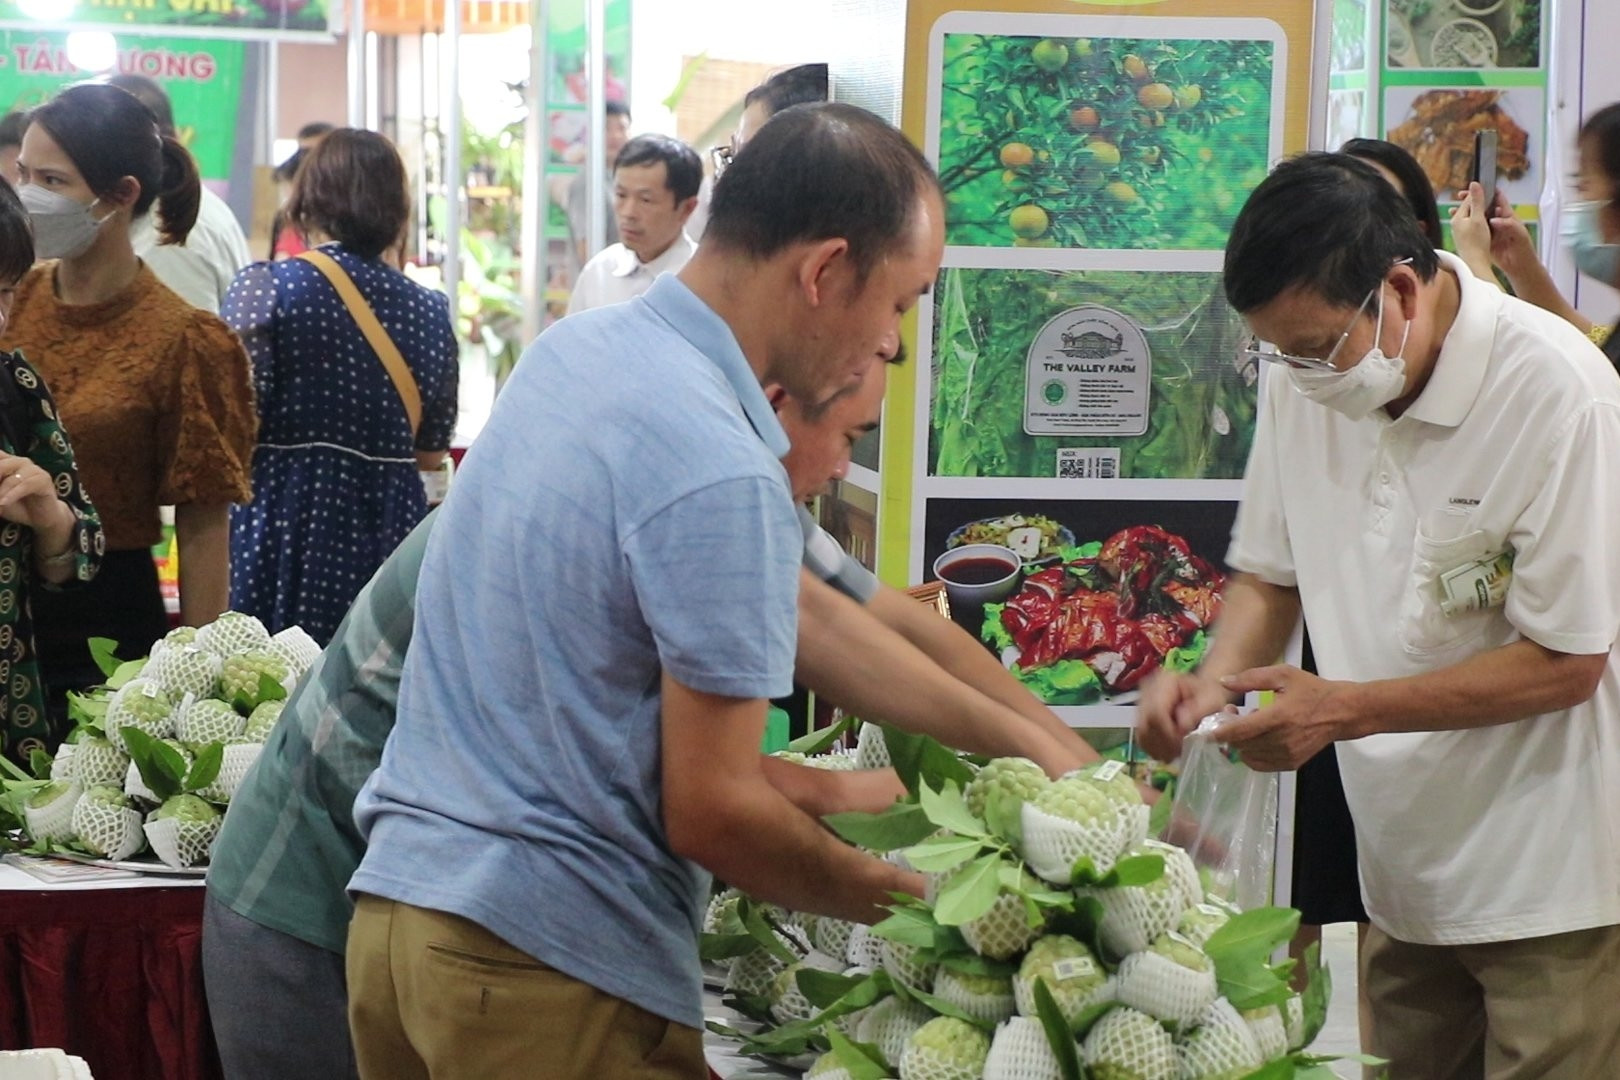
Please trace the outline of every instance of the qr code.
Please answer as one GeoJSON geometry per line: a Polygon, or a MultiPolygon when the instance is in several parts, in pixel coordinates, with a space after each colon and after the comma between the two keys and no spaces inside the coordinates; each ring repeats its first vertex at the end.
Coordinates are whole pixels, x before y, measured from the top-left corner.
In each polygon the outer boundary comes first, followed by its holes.
{"type": "Polygon", "coordinates": [[[1057,479],[1116,479],[1119,475],[1120,450],[1116,448],[1066,448],[1057,450],[1057,479]]]}

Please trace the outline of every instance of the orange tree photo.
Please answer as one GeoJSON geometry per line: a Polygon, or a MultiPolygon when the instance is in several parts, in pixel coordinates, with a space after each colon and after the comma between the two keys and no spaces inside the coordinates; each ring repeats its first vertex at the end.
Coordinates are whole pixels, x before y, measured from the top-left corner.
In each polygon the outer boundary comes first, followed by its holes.
{"type": "Polygon", "coordinates": [[[1068,39],[948,33],[942,56],[939,167],[948,198],[947,243],[968,246],[1031,246],[1114,249],[1220,249],[1246,195],[1266,174],[1272,118],[1273,42],[1250,40],[1151,40],[1101,37],[1068,39]]]}

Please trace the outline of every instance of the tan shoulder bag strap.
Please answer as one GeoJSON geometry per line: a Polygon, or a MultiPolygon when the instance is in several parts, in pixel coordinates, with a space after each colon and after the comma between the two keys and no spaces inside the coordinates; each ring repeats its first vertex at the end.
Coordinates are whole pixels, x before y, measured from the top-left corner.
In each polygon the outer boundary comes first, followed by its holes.
{"type": "Polygon", "coordinates": [[[297,256],[319,269],[334,287],[391,378],[407,413],[413,438],[419,430],[422,410],[421,397],[418,385],[403,357],[349,276],[335,259],[320,250],[309,250],[297,256]]]}

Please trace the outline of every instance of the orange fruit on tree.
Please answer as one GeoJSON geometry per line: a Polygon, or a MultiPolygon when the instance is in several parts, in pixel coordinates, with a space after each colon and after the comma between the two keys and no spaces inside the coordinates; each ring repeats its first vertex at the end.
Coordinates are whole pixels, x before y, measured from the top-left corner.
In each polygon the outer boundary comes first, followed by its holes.
{"type": "Polygon", "coordinates": [[[1122,204],[1131,204],[1140,201],[1140,196],[1133,186],[1122,181],[1115,181],[1107,185],[1106,192],[1109,197],[1122,204]]]}
{"type": "Polygon", "coordinates": [[[1151,73],[1145,61],[1135,54],[1129,54],[1124,57],[1121,64],[1124,74],[1136,82],[1147,82],[1151,77],[1151,73]]]}
{"type": "Polygon", "coordinates": [[[1093,164],[1106,167],[1117,166],[1121,160],[1121,154],[1118,146],[1105,140],[1091,140],[1083,148],[1090,157],[1093,164]]]}
{"type": "Polygon", "coordinates": [[[1046,72],[1055,72],[1063,68],[1069,60],[1069,50],[1067,45],[1049,38],[1039,41],[1031,50],[1031,58],[1037,67],[1046,72]]]}
{"type": "Polygon", "coordinates": [[[1195,84],[1177,86],[1173,92],[1175,107],[1182,109],[1186,109],[1194,107],[1202,101],[1202,88],[1195,84]]]}
{"type": "Polygon", "coordinates": [[[1097,108],[1087,105],[1074,108],[1070,114],[1070,120],[1071,126],[1075,131],[1084,133],[1094,131],[1100,126],[1101,118],[1097,108]]]}
{"type": "Polygon", "coordinates": [[[1030,165],[1034,159],[1034,151],[1028,144],[1021,142],[1011,142],[1002,147],[1000,153],[1000,162],[1006,168],[1020,168],[1030,165]]]}
{"type": "Polygon", "coordinates": [[[1072,49],[1074,57],[1085,58],[1092,56],[1094,47],[1092,40],[1088,38],[1077,38],[1073,43],[1072,49]]]}
{"type": "Polygon", "coordinates": [[[1138,156],[1144,163],[1150,166],[1158,165],[1162,158],[1162,151],[1160,147],[1151,145],[1138,148],[1138,156]]]}
{"type": "Polygon", "coordinates": [[[1051,221],[1046,211],[1040,206],[1030,203],[1016,207],[1009,213],[1009,223],[1015,235],[1025,239],[1035,239],[1043,235],[1049,227],[1051,221]]]}
{"type": "Polygon", "coordinates": [[[1144,107],[1151,110],[1159,110],[1171,107],[1175,101],[1175,95],[1171,88],[1163,82],[1153,82],[1142,86],[1137,92],[1137,100],[1144,107]]]}
{"type": "Polygon", "coordinates": [[[1003,171],[1001,179],[1004,186],[1015,193],[1027,192],[1030,187],[1028,178],[1016,170],[1010,169],[1003,171]]]}
{"type": "Polygon", "coordinates": [[[1198,158],[1201,163],[1208,164],[1212,162],[1214,158],[1214,152],[1212,148],[1205,146],[1198,151],[1198,158]]]}

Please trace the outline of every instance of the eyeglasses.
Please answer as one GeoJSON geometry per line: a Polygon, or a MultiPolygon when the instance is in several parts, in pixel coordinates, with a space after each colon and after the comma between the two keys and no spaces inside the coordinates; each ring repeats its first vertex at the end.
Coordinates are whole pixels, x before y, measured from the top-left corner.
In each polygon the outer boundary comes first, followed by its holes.
{"type": "Polygon", "coordinates": [[[709,151],[714,170],[714,175],[716,179],[732,162],[736,154],[735,143],[728,144],[714,147],[709,151]]]}
{"type": "MultiPolygon", "coordinates": [[[[1325,357],[1313,357],[1286,353],[1278,350],[1274,344],[1262,341],[1256,336],[1251,336],[1243,350],[1245,360],[1256,360],[1283,364],[1296,369],[1327,371],[1337,371],[1334,361],[1375,297],[1380,295],[1386,282],[1380,282],[1378,286],[1369,291],[1352,319],[1338,338],[1325,357]]],[[[1409,264],[1412,259],[1403,259],[1396,262],[1396,266],[1409,264]]]]}

